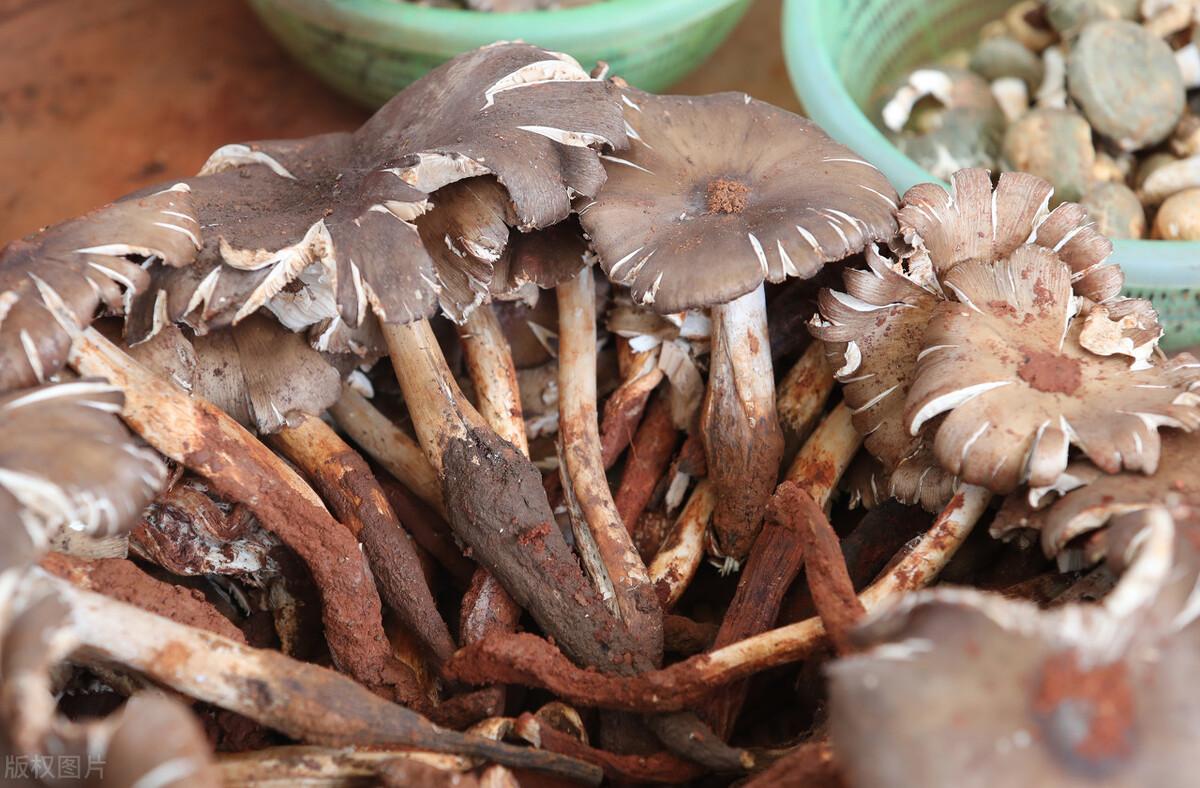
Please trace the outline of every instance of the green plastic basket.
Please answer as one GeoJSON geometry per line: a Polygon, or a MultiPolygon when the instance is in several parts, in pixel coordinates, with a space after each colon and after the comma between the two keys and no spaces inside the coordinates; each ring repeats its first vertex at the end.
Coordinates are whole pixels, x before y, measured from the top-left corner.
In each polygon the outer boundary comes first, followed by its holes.
{"type": "Polygon", "coordinates": [[[377,107],[426,72],[458,54],[500,40],[520,40],[573,55],[587,69],[602,60],[610,64],[611,72],[646,90],[661,91],[693,70],[724,40],[748,7],[750,0],[611,0],[569,9],[500,14],[421,6],[399,0],[251,0],[251,4],[268,29],[298,60],[335,89],[369,106],[377,107]]]}
{"type": "MultiPolygon", "coordinates": [[[[894,147],[863,112],[880,88],[905,71],[971,42],[985,23],[1002,15],[1012,0],[785,0],[783,25],[785,54],[793,85],[810,116],[836,138],[879,167],[901,193],[916,183],[938,180],[894,147]]],[[[1200,242],[1117,240],[1113,260],[1126,271],[1128,294],[1152,299],[1160,314],[1166,333],[1163,344],[1170,349],[1200,344],[1200,242]]]]}

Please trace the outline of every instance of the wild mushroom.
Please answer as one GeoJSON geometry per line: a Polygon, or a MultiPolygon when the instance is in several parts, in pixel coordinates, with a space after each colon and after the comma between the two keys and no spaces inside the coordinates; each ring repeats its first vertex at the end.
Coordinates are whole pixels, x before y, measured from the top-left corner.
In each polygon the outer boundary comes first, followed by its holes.
{"type": "Polygon", "coordinates": [[[1061,566],[1076,568],[1081,564],[1070,555],[1069,544],[1078,537],[1103,527],[1113,518],[1159,506],[1168,501],[1200,506],[1200,454],[1194,437],[1175,429],[1163,434],[1161,454],[1156,472],[1150,475],[1129,472],[1114,474],[1106,473],[1087,460],[1072,462],[1051,489],[1033,489],[1026,495],[1011,495],[993,522],[992,532],[999,537],[1017,529],[1031,529],[1039,533],[1043,550],[1048,557],[1058,557],[1061,566]]]}
{"type": "Polygon", "coordinates": [[[159,261],[172,269],[190,264],[200,247],[198,230],[188,186],[180,184],[137,198],[128,198],[7,245],[0,252],[0,391],[46,382],[64,366],[71,336],[51,315],[42,296],[46,288],[58,293],[75,325],[88,326],[101,306],[116,313],[125,313],[132,299],[148,286],[149,278],[139,262],[159,261]]]}
{"type": "Polygon", "coordinates": [[[880,173],[805,120],[735,93],[700,98],[657,97],[626,89],[626,117],[634,138],[628,157],[608,156],[609,179],[598,198],[580,208],[581,220],[611,281],[629,286],[635,302],[665,313],[712,305],[713,329],[709,383],[702,420],[708,463],[717,494],[714,528],[719,555],[736,563],[745,557],[761,522],[763,508],[774,484],[782,453],[782,438],[775,411],[774,373],[770,357],[763,282],[814,275],[825,262],[839,260],[894,233],[894,192],[880,173]],[[708,136],[739,140],[738,145],[701,146],[708,136]]]}
{"type": "Polygon", "coordinates": [[[117,419],[124,402],[120,390],[99,380],[82,379],[17,391],[0,396],[0,521],[6,528],[0,574],[33,563],[55,535],[66,529],[97,537],[126,532],[140,512],[166,480],[166,469],[155,453],[136,443],[117,419]]]}
{"type": "Polygon", "coordinates": [[[1118,585],[1099,606],[1071,604],[1043,612],[1032,604],[970,589],[943,588],[912,594],[866,623],[858,638],[871,649],[830,665],[832,739],[851,785],[1093,785],[1185,785],[1200,705],[1192,680],[1198,636],[1194,602],[1198,568],[1194,516],[1172,523],[1172,515],[1160,508],[1129,524],[1130,564],[1118,585]]]}

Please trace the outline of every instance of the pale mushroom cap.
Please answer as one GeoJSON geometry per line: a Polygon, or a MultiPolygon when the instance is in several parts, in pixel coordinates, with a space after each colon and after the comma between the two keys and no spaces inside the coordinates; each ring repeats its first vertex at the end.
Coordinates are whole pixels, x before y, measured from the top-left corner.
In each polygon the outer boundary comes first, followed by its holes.
{"type": "Polygon", "coordinates": [[[125,312],[134,296],[146,288],[150,280],[138,262],[153,257],[172,269],[192,263],[199,247],[199,229],[188,187],[178,185],[134,198],[128,198],[7,245],[0,253],[0,392],[45,382],[64,366],[71,341],[69,329],[88,325],[101,307],[118,314],[125,312]],[[58,320],[68,321],[66,328],[58,320]]]}
{"type": "Polygon", "coordinates": [[[122,392],[102,381],[84,379],[9,393],[0,398],[0,520],[7,528],[0,571],[30,561],[47,548],[47,539],[66,527],[96,537],[115,535],[128,529],[166,480],[166,468],[153,451],[138,444],[117,418],[123,403],[122,392]]]}
{"type": "Polygon", "coordinates": [[[811,277],[827,262],[843,259],[873,242],[891,238],[895,232],[896,194],[884,176],[868,162],[834,141],[810,121],[737,93],[701,97],[655,96],[627,88],[624,93],[631,149],[626,153],[604,156],[609,179],[597,200],[579,207],[581,220],[611,281],[630,287],[636,301],[664,313],[728,302],[768,281],[779,282],[789,276],[811,277]]]}
{"type": "Polygon", "coordinates": [[[1076,312],[1080,303],[1072,294],[1070,268],[1046,249],[1026,245],[998,263],[962,262],[944,276],[943,285],[957,300],[939,303],[925,332],[924,347],[908,397],[904,419],[910,433],[917,433],[929,419],[946,413],[932,443],[941,466],[968,482],[1006,493],[1027,481],[1034,486],[1052,484],[1067,467],[1069,446],[1076,445],[1097,465],[1110,474],[1124,469],[1153,473],[1159,461],[1159,426],[1175,426],[1190,430],[1200,426],[1199,370],[1177,363],[1130,363],[1119,355],[1099,355],[1080,343],[1085,321],[1076,312]]]}

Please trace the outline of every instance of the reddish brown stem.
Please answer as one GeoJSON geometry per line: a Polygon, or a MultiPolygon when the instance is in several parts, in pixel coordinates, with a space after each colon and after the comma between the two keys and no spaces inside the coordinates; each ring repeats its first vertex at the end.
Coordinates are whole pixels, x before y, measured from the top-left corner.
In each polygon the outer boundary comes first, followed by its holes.
{"type": "Polygon", "coordinates": [[[631,530],[635,543],[642,544],[636,529],[642,514],[649,502],[663,474],[669,466],[679,436],[671,418],[669,398],[660,392],[651,402],[641,423],[632,441],[619,486],[614,497],[615,504],[622,521],[631,530]]]}
{"type": "Polygon", "coordinates": [[[807,580],[815,606],[834,646],[839,654],[846,654],[853,650],[848,634],[866,612],[857,596],[842,554],[838,537],[823,512],[802,489],[790,482],[784,482],[777,491],[773,503],[772,518],[791,520],[795,531],[800,537],[807,580]]]}
{"type": "Polygon", "coordinates": [[[49,553],[40,560],[42,568],[82,589],[96,592],[115,600],[126,603],[185,625],[208,631],[241,643],[245,642],[245,635],[196,590],[173,585],[159,580],[142,571],[131,561],[114,558],[86,560],[59,553],[49,553]]]}
{"type": "Polygon", "coordinates": [[[351,531],[360,542],[386,603],[395,611],[404,627],[415,636],[439,667],[455,651],[455,644],[427,585],[412,541],[401,525],[365,460],[349,446],[318,416],[304,416],[296,426],[286,427],[270,439],[312,481],[339,521],[351,531]]]}
{"type": "Polygon", "coordinates": [[[391,655],[382,626],[382,606],[365,561],[353,536],[331,517],[314,491],[282,460],[225,413],[207,401],[189,396],[177,387],[143,367],[94,330],[88,329],[74,339],[70,363],[83,374],[104,377],[125,392],[124,420],[161,453],[208,479],[215,494],[244,504],[305,562],[320,592],[325,635],[336,664],[365,685],[411,704],[420,701],[420,690],[411,672],[391,655]]]}
{"type": "Polygon", "coordinates": [[[832,749],[827,741],[805,743],[797,746],[765,770],[757,774],[750,780],[742,784],[742,788],[842,788],[845,784],[839,773],[832,749]]]}
{"type": "Polygon", "coordinates": [[[419,546],[435,559],[450,575],[456,587],[463,589],[467,588],[477,567],[471,560],[464,555],[451,536],[449,527],[439,514],[402,483],[380,471],[376,477],[391,507],[419,546]]]}

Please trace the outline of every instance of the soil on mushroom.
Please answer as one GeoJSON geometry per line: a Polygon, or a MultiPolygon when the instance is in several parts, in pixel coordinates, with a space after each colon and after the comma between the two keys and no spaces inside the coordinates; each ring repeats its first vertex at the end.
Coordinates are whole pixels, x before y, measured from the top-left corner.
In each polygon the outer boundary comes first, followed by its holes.
{"type": "Polygon", "coordinates": [[[1049,744],[1063,755],[1071,766],[1094,776],[1103,775],[1132,753],[1135,742],[1135,702],[1126,664],[1120,661],[1089,667],[1080,664],[1077,652],[1069,651],[1051,656],[1044,663],[1032,705],[1049,744]]]}

